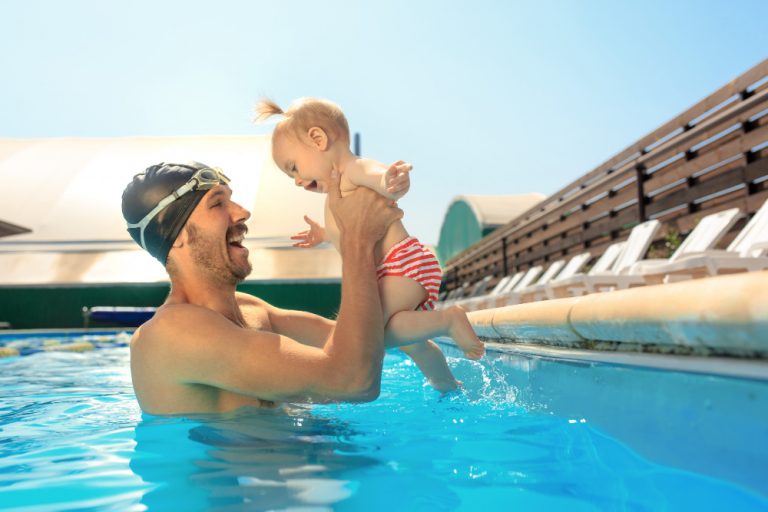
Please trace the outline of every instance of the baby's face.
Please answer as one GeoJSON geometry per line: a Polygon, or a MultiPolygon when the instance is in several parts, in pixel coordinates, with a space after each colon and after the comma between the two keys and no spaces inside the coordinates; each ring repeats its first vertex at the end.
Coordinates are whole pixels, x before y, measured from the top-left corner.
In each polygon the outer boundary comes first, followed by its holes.
{"type": "Polygon", "coordinates": [[[274,134],[273,139],[273,144],[272,148],[273,158],[279,168],[299,186],[310,192],[327,193],[332,165],[328,152],[321,151],[301,141],[297,137],[283,134],[274,134]]]}

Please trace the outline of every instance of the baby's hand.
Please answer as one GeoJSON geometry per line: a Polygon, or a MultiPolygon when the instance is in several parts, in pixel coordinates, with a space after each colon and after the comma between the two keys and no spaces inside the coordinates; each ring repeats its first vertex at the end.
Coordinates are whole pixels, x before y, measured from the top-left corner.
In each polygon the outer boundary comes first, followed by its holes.
{"type": "Polygon", "coordinates": [[[384,183],[386,191],[394,196],[398,199],[405,195],[408,191],[410,186],[410,181],[409,174],[412,169],[412,165],[408,164],[401,160],[391,165],[384,174],[384,183]]]}
{"type": "Polygon", "coordinates": [[[311,228],[291,236],[291,240],[298,240],[298,242],[293,244],[294,247],[307,248],[314,247],[325,241],[325,232],[324,228],[307,216],[305,214],[304,219],[311,228]]]}

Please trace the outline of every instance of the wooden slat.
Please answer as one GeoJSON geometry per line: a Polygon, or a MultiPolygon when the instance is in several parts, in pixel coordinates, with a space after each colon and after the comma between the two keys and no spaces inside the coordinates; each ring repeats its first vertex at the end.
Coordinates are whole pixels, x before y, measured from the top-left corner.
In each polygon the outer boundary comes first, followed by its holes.
{"type": "MultiPolygon", "coordinates": [[[[612,232],[617,232],[617,239],[621,239],[622,235],[629,232],[627,225],[633,226],[637,224],[636,217],[635,218],[630,211],[616,218],[606,219],[605,223],[597,225],[582,233],[580,242],[576,244],[571,244],[572,240],[568,240],[554,247],[559,251],[564,245],[568,244],[572,247],[579,247],[583,250],[587,249],[584,243],[588,240],[601,238],[612,232]]],[[[521,263],[526,264],[542,259],[547,253],[539,249],[519,259],[521,263]]]]}
{"type": "Polygon", "coordinates": [[[740,166],[724,171],[718,171],[714,176],[706,175],[700,182],[675,191],[657,199],[646,206],[646,211],[649,216],[680,205],[686,205],[691,204],[696,200],[725,189],[741,184],[745,182],[745,166],[740,166]]]}
{"type": "Polygon", "coordinates": [[[733,140],[713,151],[701,155],[675,168],[664,171],[660,171],[649,176],[645,184],[648,193],[667,186],[673,183],[686,178],[698,172],[738,155],[742,155],[742,166],[745,162],[744,153],[741,140],[733,140]]]}
{"type": "Polygon", "coordinates": [[[763,159],[746,165],[734,165],[722,168],[703,176],[699,184],[679,189],[652,201],[647,207],[648,214],[652,215],[678,205],[691,203],[710,194],[741,184],[750,183],[760,177],[768,175],[768,159],[763,159]]]}
{"type": "Polygon", "coordinates": [[[613,212],[617,211],[619,207],[630,201],[637,199],[637,183],[633,183],[616,193],[616,195],[610,198],[608,198],[595,205],[595,211],[604,211],[613,212]]]}
{"type": "Polygon", "coordinates": [[[768,157],[750,163],[746,166],[745,175],[745,179],[750,183],[761,177],[768,175],[768,157]]]}
{"type": "Polygon", "coordinates": [[[676,153],[694,146],[721,132],[723,128],[731,125],[735,121],[739,121],[763,110],[768,102],[768,90],[759,93],[735,105],[731,109],[719,113],[703,122],[695,128],[685,132],[655,149],[653,153],[639,157],[637,162],[648,167],[660,162],[676,153]]]}
{"type": "Polygon", "coordinates": [[[659,170],[651,175],[645,183],[649,191],[655,188],[660,188],[681,179],[735,156],[744,154],[752,148],[768,140],[768,123],[746,133],[740,132],[735,132],[718,143],[720,144],[708,151],[699,153],[696,157],[672,169],[659,170]]]}
{"type": "MultiPolygon", "coordinates": [[[[613,210],[636,197],[636,184],[630,183],[623,188],[615,196],[602,199],[594,203],[586,210],[579,211],[569,216],[564,220],[558,222],[554,221],[548,228],[549,236],[554,237],[560,236],[562,233],[578,227],[586,223],[599,211],[613,210]]],[[[530,238],[526,239],[523,243],[519,244],[522,249],[526,249],[541,242],[543,237],[538,233],[530,238]]]]}

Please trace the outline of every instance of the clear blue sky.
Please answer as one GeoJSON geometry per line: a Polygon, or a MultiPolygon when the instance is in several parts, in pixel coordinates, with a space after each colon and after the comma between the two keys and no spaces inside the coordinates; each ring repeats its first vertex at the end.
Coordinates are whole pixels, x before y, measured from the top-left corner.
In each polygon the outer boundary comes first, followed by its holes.
{"type": "Polygon", "coordinates": [[[528,1],[469,2],[401,0],[382,1],[209,1],[0,0],[0,137],[263,134],[268,128],[251,124],[252,108],[259,95],[269,95],[284,105],[300,95],[332,98],[346,110],[353,131],[361,132],[363,155],[385,161],[403,158],[415,164],[410,194],[401,201],[409,230],[429,243],[437,242],[441,220],[451,199],[460,194],[553,193],[768,56],[768,1],[528,1]]]}

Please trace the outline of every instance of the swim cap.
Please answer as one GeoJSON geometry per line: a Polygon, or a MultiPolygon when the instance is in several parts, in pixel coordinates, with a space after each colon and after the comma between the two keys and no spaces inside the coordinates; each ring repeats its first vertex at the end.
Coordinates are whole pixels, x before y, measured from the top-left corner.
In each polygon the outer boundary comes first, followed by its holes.
{"type": "MultiPolygon", "coordinates": [[[[129,225],[128,232],[134,240],[164,265],[172,245],[196,206],[211,187],[200,189],[196,186],[190,190],[179,195],[150,219],[144,228],[142,245],[142,229],[137,226],[161,201],[177,192],[179,188],[188,183],[195,173],[203,169],[212,169],[198,161],[183,164],[173,163],[161,163],[147,168],[144,172],[137,174],[124,190],[122,197],[122,215],[129,225]]],[[[226,183],[223,179],[220,183],[226,183]]]]}

